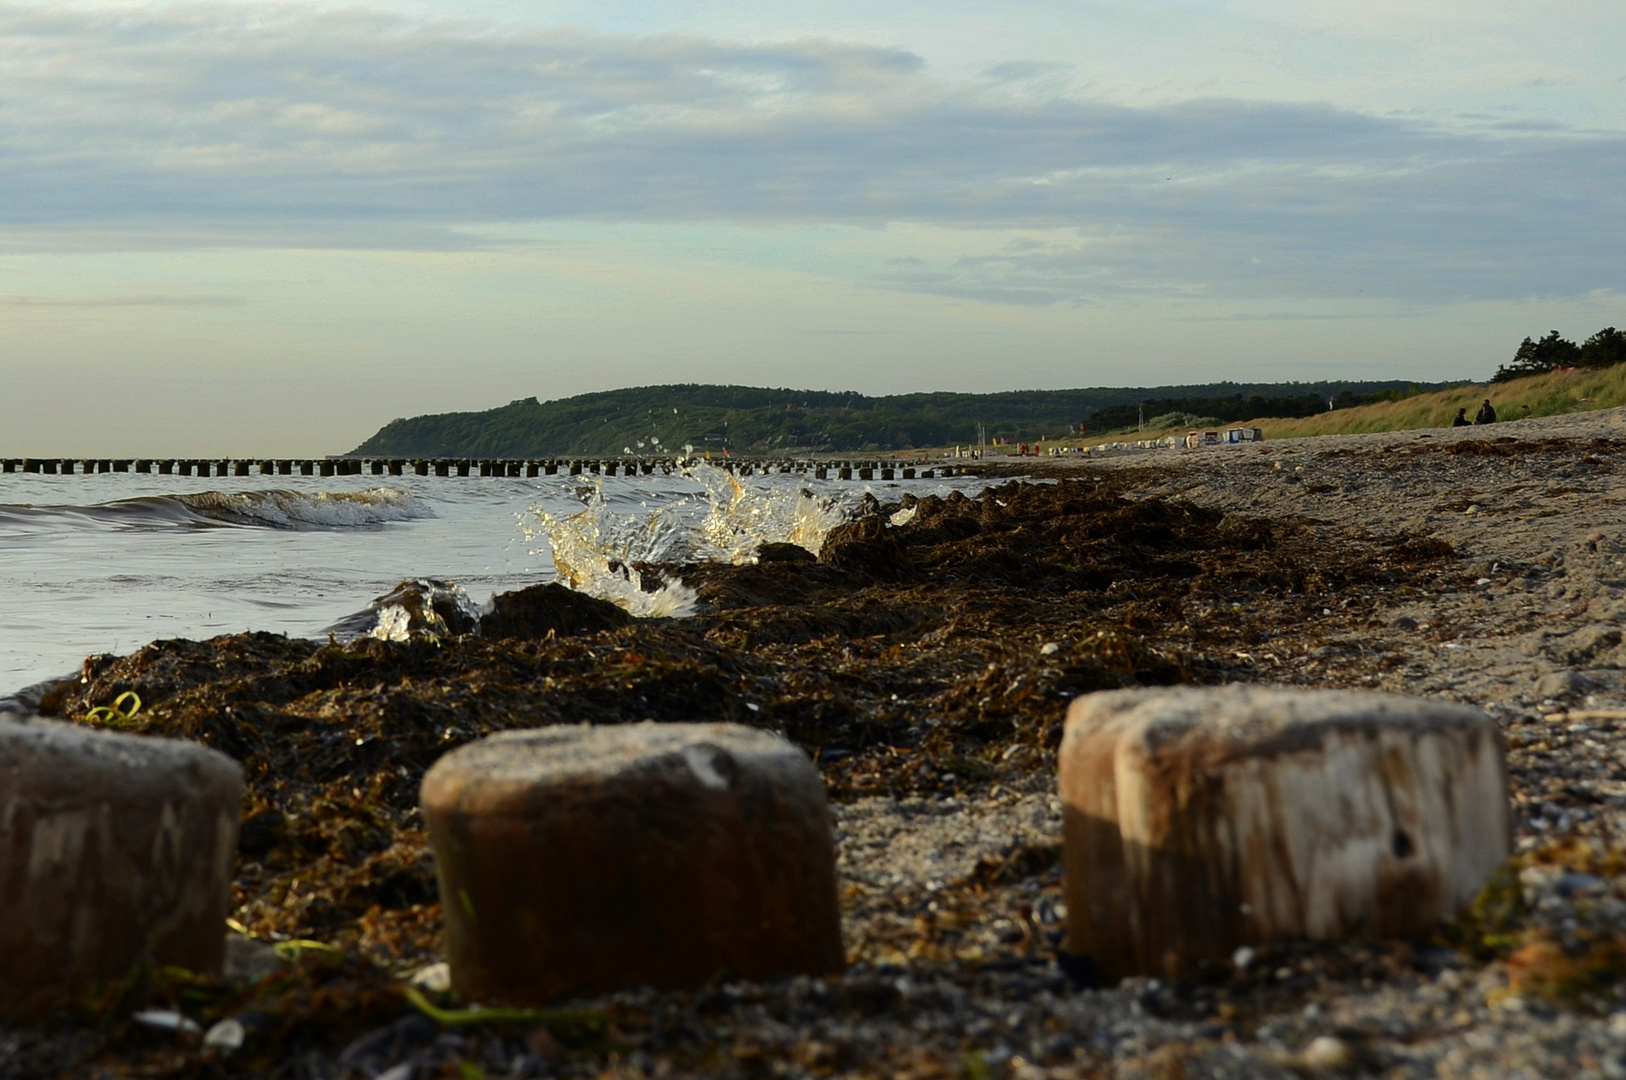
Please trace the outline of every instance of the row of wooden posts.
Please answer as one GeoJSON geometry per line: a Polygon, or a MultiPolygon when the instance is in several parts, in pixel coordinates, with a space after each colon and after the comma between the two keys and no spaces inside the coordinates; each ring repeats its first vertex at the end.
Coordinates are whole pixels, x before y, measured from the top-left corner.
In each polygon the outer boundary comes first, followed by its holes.
{"type": "MultiPolygon", "coordinates": [[[[132,473],[193,476],[301,475],[305,476],[384,475],[515,477],[594,474],[604,476],[670,474],[688,462],[672,458],[606,459],[469,459],[435,458],[216,459],[22,459],[0,459],[0,472],[60,475],[104,473],[132,473]]],[[[920,466],[878,461],[727,460],[709,462],[740,476],[769,473],[810,475],[817,479],[903,480],[957,475],[956,466],[920,466]]]]}

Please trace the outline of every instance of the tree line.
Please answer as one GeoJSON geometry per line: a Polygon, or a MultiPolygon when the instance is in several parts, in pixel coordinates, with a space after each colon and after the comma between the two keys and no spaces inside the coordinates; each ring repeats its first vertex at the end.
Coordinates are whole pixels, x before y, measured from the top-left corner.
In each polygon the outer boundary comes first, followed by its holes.
{"type": "Polygon", "coordinates": [[[987,394],[923,393],[874,397],[848,392],[689,384],[627,388],[547,401],[525,398],[491,410],[419,416],[392,421],[351,452],[355,455],[509,457],[678,453],[686,444],[700,450],[771,454],[804,451],[901,450],[1006,439],[1017,442],[1091,435],[1104,430],[1101,414],[1122,415],[1115,428],[1136,425],[1141,401],[1200,404],[1204,418],[1223,412],[1226,419],[1270,414],[1269,406],[1250,412],[1247,403],[1293,401],[1298,409],[1325,408],[1327,400],[1352,401],[1407,387],[1399,382],[1346,382],[1243,384],[1224,382],[1155,388],[1111,387],[987,394]]]}
{"type": "Polygon", "coordinates": [[[1405,398],[1443,388],[1444,384],[1420,384],[1412,383],[1359,392],[1346,387],[1335,393],[1322,394],[1314,393],[1270,396],[1262,394],[1244,395],[1240,393],[1208,397],[1148,398],[1134,405],[1113,405],[1096,410],[1089,418],[1085,427],[1086,432],[1108,432],[1137,427],[1144,423],[1147,428],[1212,425],[1259,418],[1281,419],[1306,417],[1333,410],[1405,398]]]}
{"type": "Polygon", "coordinates": [[[1527,336],[1518,347],[1511,364],[1500,366],[1490,382],[1499,383],[1522,377],[1550,372],[1564,368],[1603,368],[1626,362],[1626,335],[1612,326],[1599,331],[1580,344],[1564,338],[1556,329],[1538,340],[1527,336]]]}

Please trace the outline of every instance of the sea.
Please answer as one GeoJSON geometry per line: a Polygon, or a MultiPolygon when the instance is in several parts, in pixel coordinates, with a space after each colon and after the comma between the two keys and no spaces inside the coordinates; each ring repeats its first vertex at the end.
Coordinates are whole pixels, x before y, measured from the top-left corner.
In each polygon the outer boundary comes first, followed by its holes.
{"type": "Polygon", "coordinates": [[[817,480],[808,475],[773,473],[742,478],[712,465],[697,463],[667,475],[535,477],[195,477],[122,473],[59,475],[0,473],[0,700],[23,687],[75,673],[89,654],[127,654],[154,640],[265,631],[315,639],[391,633],[390,621],[357,618],[404,579],[442,582],[476,615],[494,594],[554,580],[614,601],[643,617],[679,616],[694,611],[694,597],[678,582],[639,580],[636,562],[749,561],[762,543],[796,543],[816,552],[829,528],[847,518],[869,498],[887,503],[909,490],[919,496],[977,490],[983,482],[967,477],[881,482],[817,480]]]}

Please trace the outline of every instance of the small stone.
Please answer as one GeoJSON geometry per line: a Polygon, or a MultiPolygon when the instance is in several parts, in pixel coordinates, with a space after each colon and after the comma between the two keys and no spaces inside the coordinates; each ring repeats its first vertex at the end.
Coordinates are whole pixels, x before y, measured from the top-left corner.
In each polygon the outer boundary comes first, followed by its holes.
{"type": "Polygon", "coordinates": [[[183,741],[108,732],[72,724],[34,719],[0,725],[0,880],[0,1008],[20,1008],[94,984],[123,978],[137,962],[180,967],[211,976],[221,976],[225,949],[224,929],[235,862],[243,782],[241,767],[221,753],[183,741]]]}
{"type": "Polygon", "coordinates": [[[1290,940],[1362,937],[1414,939],[1467,905],[1511,849],[1511,821],[1502,741],[1494,721],[1476,709],[1402,695],[1236,685],[1224,687],[1106,692],[1078,698],[1070,707],[1059,759],[1070,954],[1089,957],[1108,982],[1133,974],[1179,976],[1234,958],[1237,948],[1290,940]]]}
{"type": "Polygon", "coordinates": [[[182,1033],[194,1033],[200,1030],[199,1025],[176,1010],[142,1010],[131,1014],[131,1020],[142,1025],[182,1033]]]}
{"type": "Polygon", "coordinates": [[[436,993],[442,993],[451,989],[450,965],[443,961],[428,965],[415,972],[410,981],[411,985],[436,993]]]}
{"type": "Polygon", "coordinates": [[[230,1052],[240,1048],[245,1040],[246,1032],[241,1022],[235,1019],[224,1019],[212,1025],[205,1034],[203,1040],[204,1045],[218,1048],[230,1052]]]}
{"type": "Polygon", "coordinates": [[[734,724],[643,724],[600,727],[564,726],[501,733],[457,750],[438,761],[424,778],[421,803],[436,858],[453,988],[476,1000],[544,1003],[562,995],[599,993],[636,986],[675,987],[697,983],[723,970],[748,980],[790,973],[825,974],[843,969],[831,818],[820,778],[807,756],[783,738],[734,724]]]}
{"type": "Polygon", "coordinates": [[[1333,1036],[1323,1035],[1315,1038],[1308,1045],[1301,1056],[1303,1066],[1314,1069],[1341,1069],[1350,1067],[1354,1062],[1354,1055],[1349,1045],[1341,1039],[1333,1036]]]}
{"type": "Polygon", "coordinates": [[[1538,680],[1534,691],[1544,700],[1556,701],[1565,698],[1582,695],[1594,688],[1596,684],[1580,673],[1572,670],[1549,672],[1538,680]]]}

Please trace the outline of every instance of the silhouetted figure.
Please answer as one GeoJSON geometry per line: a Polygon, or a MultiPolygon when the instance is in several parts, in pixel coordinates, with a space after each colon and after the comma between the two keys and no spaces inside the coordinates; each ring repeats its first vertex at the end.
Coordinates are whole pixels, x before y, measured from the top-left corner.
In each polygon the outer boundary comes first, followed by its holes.
{"type": "Polygon", "coordinates": [[[1466,407],[1461,407],[1452,422],[1453,427],[1471,426],[1471,422],[1466,417],[1466,407]]]}
{"type": "Polygon", "coordinates": [[[1486,399],[1483,404],[1476,417],[1474,423],[1478,425],[1491,424],[1496,422],[1497,418],[1496,413],[1489,399],[1486,399]]]}

